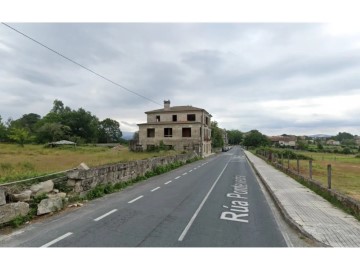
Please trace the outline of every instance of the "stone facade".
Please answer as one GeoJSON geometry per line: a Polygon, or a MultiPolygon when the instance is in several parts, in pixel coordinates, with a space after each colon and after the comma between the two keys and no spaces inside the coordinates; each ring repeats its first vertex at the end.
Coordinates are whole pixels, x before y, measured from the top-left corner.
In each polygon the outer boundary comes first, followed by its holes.
{"type": "Polygon", "coordinates": [[[144,151],[160,145],[161,141],[167,148],[178,150],[178,151],[189,150],[194,151],[203,157],[211,154],[211,115],[206,110],[190,106],[180,106],[170,107],[170,101],[164,101],[164,109],[162,109],[146,112],[147,116],[147,123],[139,124],[139,145],[144,151]]]}
{"type": "Polygon", "coordinates": [[[172,156],[152,158],[151,159],[141,160],[102,166],[89,169],[83,169],[79,168],[67,173],[68,179],[67,185],[73,188],[73,192],[81,195],[82,196],[86,194],[91,189],[101,184],[115,183],[128,181],[139,176],[143,176],[157,167],[181,161],[184,162],[197,156],[197,153],[192,152],[187,154],[172,156]]]}

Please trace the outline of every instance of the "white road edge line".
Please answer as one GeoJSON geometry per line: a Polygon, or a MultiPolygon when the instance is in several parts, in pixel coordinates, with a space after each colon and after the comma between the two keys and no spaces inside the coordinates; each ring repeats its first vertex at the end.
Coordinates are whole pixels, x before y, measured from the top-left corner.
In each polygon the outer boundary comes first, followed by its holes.
{"type": "Polygon", "coordinates": [[[145,196],[142,195],[128,202],[130,204],[142,198],[143,197],[145,196]]]}
{"type": "Polygon", "coordinates": [[[49,247],[54,244],[73,234],[72,232],[69,232],[61,236],[46,244],[40,247],[49,247]]]}
{"type": "Polygon", "coordinates": [[[151,190],[151,192],[153,192],[161,188],[159,187],[157,187],[151,190]]]}
{"type": "Polygon", "coordinates": [[[182,241],[186,235],[192,224],[203,206],[210,194],[214,188],[218,181],[221,177],[227,167],[229,163],[230,162],[228,162],[223,169],[218,177],[213,184],[210,189],[197,209],[187,225],[182,233],[179,238],[178,241],[182,241]]]}
{"type": "Polygon", "coordinates": [[[166,185],[172,182],[171,180],[164,183],[166,185]]]}
{"type": "Polygon", "coordinates": [[[94,221],[98,221],[113,213],[117,211],[117,209],[114,209],[105,214],[95,219],[94,220],[94,221]]]}
{"type": "Polygon", "coordinates": [[[177,177],[174,178],[177,179],[181,178],[181,176],[177,176],[177,177]]]}
{"type": "Polygon", "coordinates": [[[276,210],[277,209],[269,194],[261,180],[259,179],[251,164],[249,160],[245,157],[245,159],[254,175],[256,180],[258,183],[262,192],[263,192],[265,198],[272,212],[274,218],[286,243],[288,247],[294,247],[294,246],[290,238],[286,232],[283,225],[278,216],[281,213],[277,213],[276,210]]]}

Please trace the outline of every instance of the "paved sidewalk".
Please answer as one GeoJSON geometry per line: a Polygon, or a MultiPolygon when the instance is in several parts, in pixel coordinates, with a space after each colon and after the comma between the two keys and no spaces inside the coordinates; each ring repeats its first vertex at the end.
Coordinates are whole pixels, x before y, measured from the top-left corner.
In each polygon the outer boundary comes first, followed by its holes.
{"type": "Polygon", "coordinates": [[[286,219],[298,228],[306,235],[320,242],[325,246],[336,247],[360,247],[360,222],[352,216],[337,208],[321,197],[309,189],[300,184],[290,177],[276,169],[248,151],[244,151],[250,161],[264,183],[278,204],[286,219]]]}

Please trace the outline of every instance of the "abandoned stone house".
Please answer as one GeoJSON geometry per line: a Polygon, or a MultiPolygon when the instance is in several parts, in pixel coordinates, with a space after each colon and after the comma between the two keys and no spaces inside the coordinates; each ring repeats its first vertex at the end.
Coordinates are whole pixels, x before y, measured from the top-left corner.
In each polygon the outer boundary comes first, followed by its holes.
{"type": "Polygon", "coordinates": [[[170,101],[164,101],[164,108],[156,110],[145,112],[147,115],[147,123],[138,124],[139,128],[139,147],[144,150],[150,149],[160,145],[161,141],[168,149],[180,150],[179,151],[188,150],[197,152],[200,156],[207,156],[211,154],[211,129],[210,127],[212,115],[203,109],[190,106],[176,106],[170,107],[170,101]]]}

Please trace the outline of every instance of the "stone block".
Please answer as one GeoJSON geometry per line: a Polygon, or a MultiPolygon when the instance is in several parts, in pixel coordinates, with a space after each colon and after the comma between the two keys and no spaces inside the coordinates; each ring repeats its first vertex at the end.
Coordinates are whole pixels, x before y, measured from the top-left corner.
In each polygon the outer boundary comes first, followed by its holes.
{"type": "Polygon", "coordinates": [[[16,203],[11,203],[0,206],[0,224],[2,224],[10,221],[14,219],[19,216],[26,216],[29,212],[30,209],[28,204],[24,202],[18,202],[16,203]]]}
{"type": "Polygon", "coordinates": [[[0,189],[0,206],[3,205],[7,204],[6,203],[6,201],[5,190],[0,189]]]}
{"type": "Polygon", "coordinates": [[[26,190],[18,194],[11,194],[10,197],[12,201],[17,202],[22,202],[29,201],[31,197],[32,191],[30,190],[26,190]]]}
{"type": "Polygon", "coordinates": [[[37,215],[41,215],[52,212],[58,211],[62,209],[63,207],[63,202],[61,197],[57,196],[57,197],[45,199],[42,200],[38,205],[37,215]]]}
{"type": "Polygon", "coordinates": [[[54,187],[54,184],[52,180],[47,180],[49,181],[42,182],[38,184],[35,184],[30,187],[30,189],[32,192],[34,196],[38,195],[42,193],[47,193],[52,191],[54,187]]]}
{"type": "Polygon", "coordinates": [[[82,170],[89,170],[90,169],[85,163],[81,163],[77,168],[77,169],[82,170]]]}

